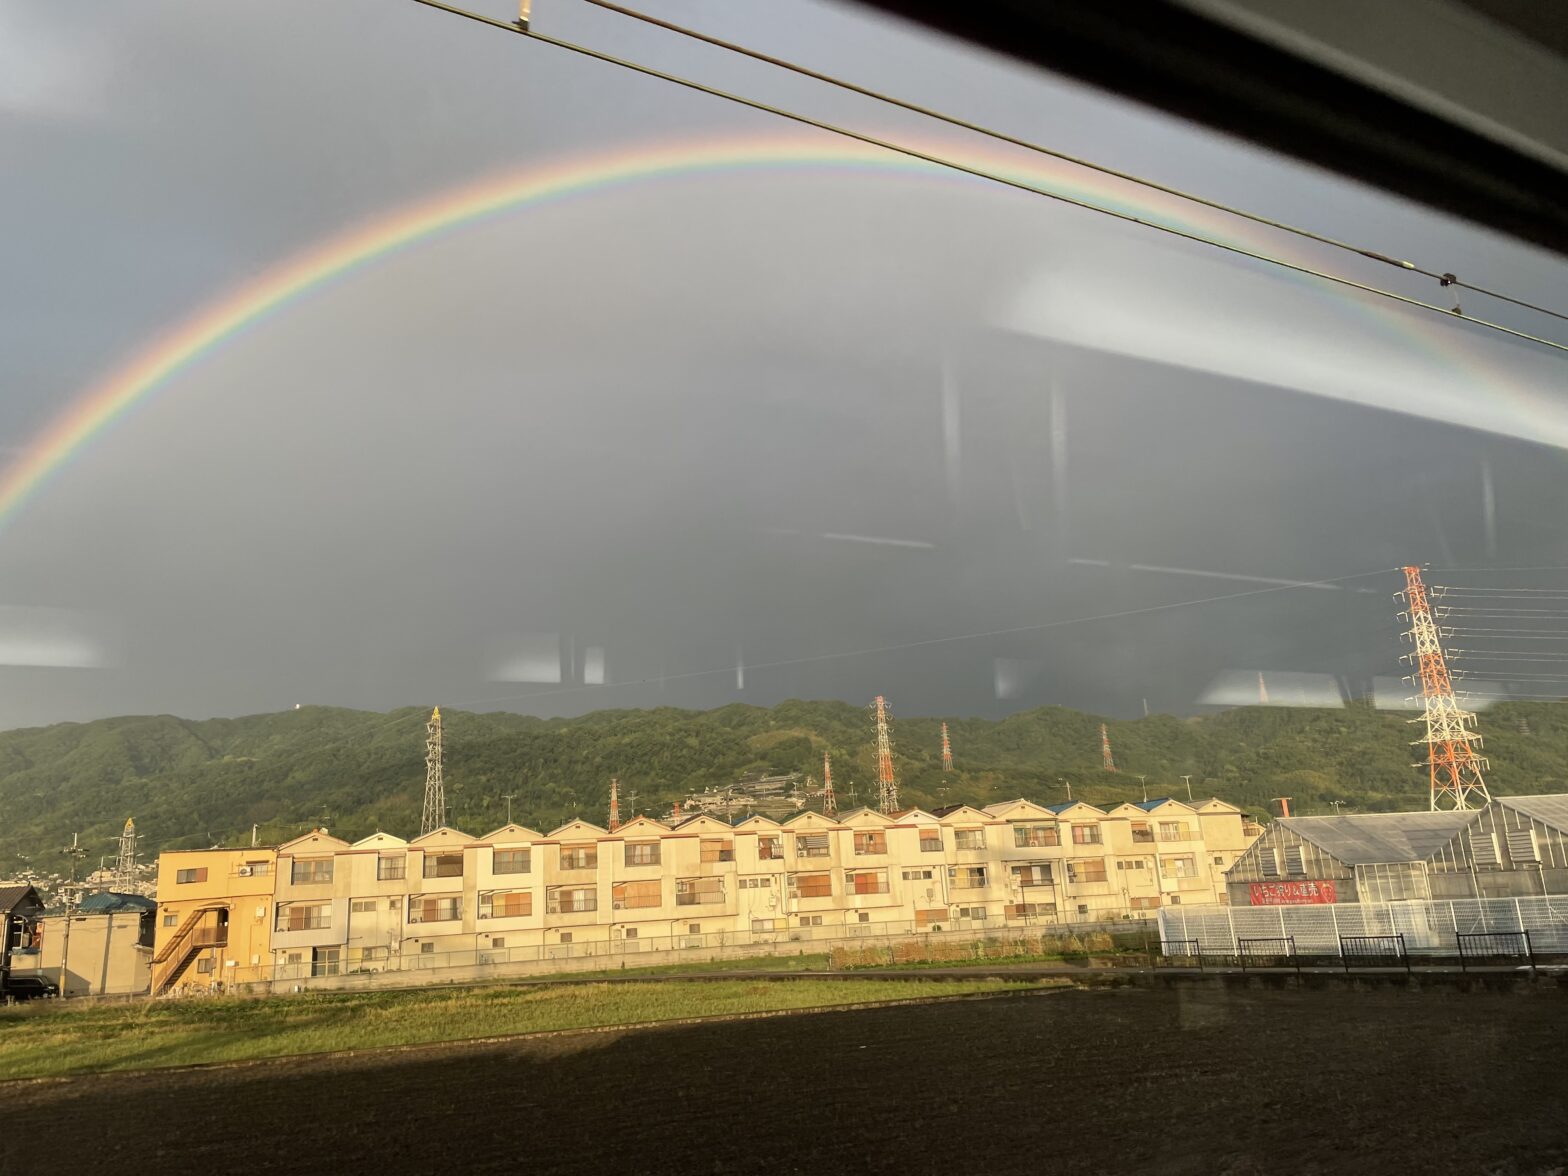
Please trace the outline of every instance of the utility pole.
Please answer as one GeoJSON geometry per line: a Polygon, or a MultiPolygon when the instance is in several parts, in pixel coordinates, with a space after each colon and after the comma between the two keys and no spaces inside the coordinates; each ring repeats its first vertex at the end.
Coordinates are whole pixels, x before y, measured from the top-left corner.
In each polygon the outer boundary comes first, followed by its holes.
{"type": "Polygon", "coordinates": [[[1341,815],[1341,808],[1346,802],[1342,800],[1330,800],[1328,803],[1333,807],[1336,816],[1341,815]]]}
{"type": "Polygon", "coordinates": [[[1145,775],[1140,775],[1138,778],[1142,787],[1143,799],[1145,803],[1148,801],[1148,794],[1145,775]]]}
{"type": "Polygon", "coordinates": [[[1180,777],[1184,780],[1188,801],[1192,802],[1191,778],[1192,778],[1190,774],[1185,774],[1180,777]]]}
{"type": "Polygon", "coordinates": [[[1068,801],[1072,802],[1072,790],[1070,782],[1064,778],[1059,778],[1059,782],[1065,787],[1068,801]]]}
{"type": "Polygon", "coordinates": [[[69,860],[70,881],[60,892],[65,913],[65,927],[62,944],[62,957],[58,995],[62,1000],[68,996],[68,977],[69,942],[74,910],[79,904],[79,893],[76,883],[77,862],[85,856],[85,850],[78,844],[78,835],[73,833],[73,843],[61,851],[69,860]]]}
{"type": "Polygon", "coordinates": [[[506,801],[507,809],[507,823],[509,826],[512,822],[512,803],[518,794],[504,794],[502,798],[506,801]]]}

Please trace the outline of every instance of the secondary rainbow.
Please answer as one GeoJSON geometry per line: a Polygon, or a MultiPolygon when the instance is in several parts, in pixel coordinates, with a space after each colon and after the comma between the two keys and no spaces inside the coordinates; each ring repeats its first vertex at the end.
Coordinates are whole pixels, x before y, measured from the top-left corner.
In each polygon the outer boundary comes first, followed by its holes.
{"type": "MultiPolygon", "coordinates": [[[[733,171],[833,169],[911,176],[1003,191],[982,180],[862,144],[795,137],[751,138],[666,143],[570,157],[451,189],[365,222],[308,249],[204,307],[132,357],[73,402],[0,477],[0,527],[4,526],[77,454],[135,406],[231,338],[301,299],[309,292],[408,247],[506,213],[633,184],[733,171]]],[[[1228,242],[1258,244],[1263,234],[1248,223],[1069,164],[1049,160],[1022,165],[1018,156],[953,144],[921,142],[921,151],[980,165],[1070,197],[1228,242]]],[[[1424,345],[1453,350],[1454,343],[1431,338],[1443,328],[1425,328],[1424,345]]],[[[1270,237],[1270,250],[1281,256],[1280,238],[1270,237]]]]}

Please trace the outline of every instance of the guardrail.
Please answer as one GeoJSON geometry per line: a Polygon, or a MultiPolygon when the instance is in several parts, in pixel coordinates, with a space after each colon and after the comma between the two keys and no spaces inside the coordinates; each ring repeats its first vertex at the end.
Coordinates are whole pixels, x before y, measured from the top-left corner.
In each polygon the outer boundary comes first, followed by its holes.
{"type": "Polygon", "coordinates": [[[1403,933],[1381,935],[1339,936],[1340,955],[1347,973],[1351,970],[1352,961],[1369,961],[1366,966],[1378,966],[1373,961],[1392,961],[1396,964],[1402,963],[1408,974],[1411,970],[1411,963],[1403,933]]]}
{"type": "Polygon", "coordinates": [[[1523,958],[1527,960],[1532,976],[1536,975],[1536,961],[1529,930],[1514,931],[1455,933],[1461,970],[1468,970],[1468,961],[1474,959],[1490,959],[1523,958]]]}

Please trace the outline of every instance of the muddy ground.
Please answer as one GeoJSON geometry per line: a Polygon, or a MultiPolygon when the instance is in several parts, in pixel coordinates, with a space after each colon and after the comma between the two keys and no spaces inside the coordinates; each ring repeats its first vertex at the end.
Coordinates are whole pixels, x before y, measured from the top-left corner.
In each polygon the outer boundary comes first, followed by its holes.
{"type": "Polygon", "coordinates": [[[0,1172],[317,1173],[814,1173],[1184,1173],[1226,1176],[1271,1173],[1565,1173],[1568,1161],[1568,992],[1265,990],[1211,984],[1171,989],[1108,989],[565,1036],[495,1044],[1,1085],[0,1172]]]}

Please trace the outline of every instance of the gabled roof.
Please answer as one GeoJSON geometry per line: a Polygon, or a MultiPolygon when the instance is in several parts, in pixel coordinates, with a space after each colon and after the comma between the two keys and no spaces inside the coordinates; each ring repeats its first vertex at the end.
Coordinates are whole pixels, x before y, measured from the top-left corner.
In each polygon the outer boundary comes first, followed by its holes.
{"type": "Polygon", "coordinates": [[[761,815],[754,815],[732,827],[738,830],[755,830],[759,832],[777,830],[783,828],[778,822],[761,815]]]}
{"type": "Polygon", "coordinates": [[[1133,806],[1147,813],[1152,813],[1168,805],[1174,805],[1179,808],[1192,811],[1191,807],[1171,797],[1157,797],[1145,801],[1131,802],[1133,806]]]}
{"type": "Polygon", "coordinates": [[[286,842],[278,848],[278,853],[313,852],[331,852],[350,848],[349,843],[339,838],[330,835],[323,829],[317,829],[286,842]]]}
{"type": "Polygon", "coordinates": [[[1513,810],[1528,818],[1564,832],[1568,832],[1568,794],[1543,794],[1527,796],[1502,796],[1493,798],[1493,803],[1513,810]]]}
{"type": "Polygon", "coordinates": [[[352,848],[357,849],[388,848],[396,848],[406,846],[406,841],[391,834],[382,831],[378,831],[352,844],[352,848]]]}
{"type": "Polygon", "coordinates": [[[1108,811],[1108,815],[1129,817],[1145,815],[1146,811],[1136,802],[1124,801],[1108,811]]]}
{"type": "Polygon", "coordinates": [[[619,835],[636,834],[656,834],[670,831],[670,826],[646,816],[638,816],[620,824],[614,832],[619,835]]]}
{"type": "Polygon", "coordinates": [[[897,824],[939,824],[941,820],[931,812],[918,808],[912,808],[896,815],[897,824]]]}
{"type": "Polygon", "coordinates": [[[0,885],[0,914],[8,914],[19,909],[39,910],[43,907],[35,888],[28,884],[0,885]]]}
{"type": "Polygon", "coordinates": [[[1278,818],[1276,824],[1296,833],[1345,865],[1412,862],[1426,859],[1439,850],[1461,830],[1477,818],[1478,810],[1455,812],[1413,812],[1349,814],[1345,815],[1278,818]]]}
{"type": "Polygon", "coordinates": [[[816,812],[808,810],[797,815],[784,822],[784,827],[795,830],[804,829],[831,829],[839,827],[837,821],[816,812]]]}
{"type": "Polygon", "coordinates": [[[987,821],[991,816],[983,810],[966,804],[960,804],[939,809],[937,814],[942,824],[950,824],[967,821],[987,821]]]}
{"type": "Polygon", "coordinates": [[[1240,808],[1216,797],[1211,797],[1205,800],[1193,802],[1188,805],[1200,814],[1229,813],[1241,813],[1240,808]]]}
{"type": "Polygon", "coordinates": [[[434,847],[469,844],[476,839],[460,830],[447,826],[442,826],[411,840],[408,844],[412,847],[434,847]]]}
{"type": "Polygon", "coordinates": [[[572,837],[593,838],[608,836],[608,830],[579,818],[562,825],[550,833],[550,838],[572,837]]]}
{"type": "Polygon", "coordinates": [[[1028,817],[1047,818],[1053,815],[1045,806],[1021,798],[1016,800],[1001,802],[985,806],[983,811],[994,816],[1006,818],[1028,817]]]}
{"type": "Polygon", "coordinates": [[[1071,801],[1047,806],[1047,810],[1059,816],[1063,814],[1082,809],[1085,813],[1099,816],[1107,815],[1104,811],[1086,802],[1078,801],[1071,801]]]}
{"type": "Polygon", "coordinates": [[[885,827],[894,823],[892,818],[875,810],[861,806],[840,815],[839,820],[840,824],[849,827],[861,827],[874,826],[885,827]]]}
{"type": "Polygon", "coordinates": [[[683,831],[697,833],[706,832],[731,834],[734,827],[707,814],[696,814],[679,822],[672,828],[683,831]]]}
{"type": "Polygon", "coordinates": [[[513,823],[509,823],[484,835],[480,840],[492,843],[511,843],[531,841],[541,839],[543,835],[531,829],[513,823]]]}

